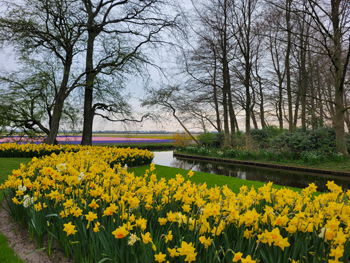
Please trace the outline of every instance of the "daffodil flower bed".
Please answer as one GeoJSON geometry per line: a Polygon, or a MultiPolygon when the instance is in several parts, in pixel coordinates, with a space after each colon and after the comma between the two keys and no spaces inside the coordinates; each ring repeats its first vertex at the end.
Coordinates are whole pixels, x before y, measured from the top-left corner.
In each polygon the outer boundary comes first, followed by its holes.
{"type": "Polygon", "coordinates": [[[0,157],[11,158],[9,157],[26,158],[39,157],[47,155],[51,155],[53,153],[58,154],[62,152],[77,152],[80,150],[87,150],[92,146],[70,145],[57,145],[37,144],[33,144],[27,143],[29,144],[6,143],[0,143],[0,157]]]}
{"type": "Polygon", "coordinates": [[[66,154],[72,152],[86,151],[88,153],[98,154],[102,152],[110,156],[106,160],[112,166],[116,164],[126,165],[130,167],[150,164],[153,158],[153,154],[147,150],[143,150],[135,148],[122,148],[103,146],[105,147],[97,146],[66,145],[28,144],[6,143],[2,143],[0,146],[0,157],[23,157],[27,158],[47,156],[47,155],[64,153],[66,154]]]}
{"type": "Polygon", "coordinates": [[[239,193],[234,193],[225,186],[208,189],[205,183],[197,185],[189,181],[194,172],[190,171],[186,178],[179,174],[167,182],[155,173],[154,163],[142,176],[136,176],[121,165],[111,166],[111,154],[107,151],[82,151],[50,156],[39,159],[35,158],[26,166],[22,165],[19,170],[16,170],[0,188],[10,190],[11,196],[9,209],[14,219],[28,223],[29,231],[39,247],[43,246],[43,237],[48,236],[48,254],[54,242],[61,247],[67,256],[73,256],[76,262],[247,262],[285,263],[290,262],[348,262],[350,254],[349,229],[350,211],[349,203],[350,191],[345,192],[332,182],[328,182],[329,192],[313,196],[317,188],[312,184],[300,193],[285,188],[280,190],[273,189],[272,182],[258,189],[242,187],[239,193]]]}

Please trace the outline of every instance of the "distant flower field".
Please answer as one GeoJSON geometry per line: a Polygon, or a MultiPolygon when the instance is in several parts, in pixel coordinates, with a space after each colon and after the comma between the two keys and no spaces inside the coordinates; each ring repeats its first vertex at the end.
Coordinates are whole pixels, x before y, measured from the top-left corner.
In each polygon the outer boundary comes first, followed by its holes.
{"type": "MultiPolygon", "coordinates": [[[[128,137],[117,137],[109,136],[111,137],[97,136],[92,136],[92,144],[112,144],[135,143],[169,143],[174,140],[159,138],[150,138],[128,137]]],[[[24,136],[25,137],[15,136],[0,139],[0,143],[10,143],[14,142],[19,143],[34,143],[39,144],[43,142],[45,138],[43,137],[31,138],[24,136]]],[[[57,141],[61,144],[81,144],[82,136],[57,136],[57,141]]]]}

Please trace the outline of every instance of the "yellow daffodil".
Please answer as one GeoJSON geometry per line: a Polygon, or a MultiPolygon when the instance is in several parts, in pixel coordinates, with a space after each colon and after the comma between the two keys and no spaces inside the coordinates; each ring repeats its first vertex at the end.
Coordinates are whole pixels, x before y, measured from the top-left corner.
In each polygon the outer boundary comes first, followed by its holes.
{"type": "Polygon", "coordinates": [[[242,259],[243,253],[240,252],[236,252],[234,255],[234,257],[232,261],[235,262],[237,262],[242,259]]]}
{"type": "Polygon", "coordinates": [[[126,230],[124,226],[117,228],[116,230],[111,233],[115,236],[115,238],[119,239],[123,238],[129,234],[129,231],[126,230]]]}
{"type": "Polygon", "coordinates": [[[167,248],[167,249],[169,253],[171,258],[172,257],[179,256],[179,254],[176,249],[177,248],[169,249],[171,248],[167,248]]]}
{"type": "Polygon", "coordinates": [[[92,220],[93,222],[93,220],[98,218],[96,213],[94,213],[90,211],[89,212],[89,213],[85,215],[86,219],[91,222],[92,220]]]}
{"type": "Polygon", "coordinates": [[[158,254],[156,254],[154,255],[156,263],[157,262],[164,262],[166,257],[166,254],[162,254],[161,252],[158,254]]]}
{"type": "Polygon", "coordinates": [[[68,224],[64,224],[64,227],[63,232],[64,230],[67,234],[67,236],[71,235],[71,234],[73,235],[78,231],[74,228],[77,226],[71,224],[73,223],[69,222],[68,224]]]}
{"type": "Polygon", "coordinates": [[[193,247],[192,243],[187,243],[183,241],[181,243],[181,247],[176,250],[180,253],[179,254],[183,256],[194,253],[195,252],[195,248],[193,247]]]}
{"type": "Polygon", "coordinates": [[[172,231],[171,229],[169,232],[165,237],[165,243],[168,243],[168,241],[172,241],[173,238],[172,231]]]}
{"type": "Polygon", "coordinates": [[[148,244],[150,241],[152,244],[152,239],[150,233],[148,232],[144,234],[141,233],[142,240],[144,244],[148,244]]]}
{"type": "Polygon", "coordinates": [[[161,226],[164,225],[166,225],[167,221],[168,221],[167,218],[158,218],[158,221],[161,226]]]}
{"type": "Polygon", "coordinates": [[[251,259],[251,256],[249,255],[244,259],[245,258],[241,258],[241,263],[256,263],[256,261],[251,259]]]}

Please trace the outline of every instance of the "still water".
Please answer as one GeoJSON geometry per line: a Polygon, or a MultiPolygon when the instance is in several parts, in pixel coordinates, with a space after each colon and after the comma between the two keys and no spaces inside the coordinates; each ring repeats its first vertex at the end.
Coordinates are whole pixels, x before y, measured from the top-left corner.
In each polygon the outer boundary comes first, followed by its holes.
{"type": "Polygon", "coordinates": [[[166,152],[154,152],[154,163],[160,165],[173,167],[196,171],[198,171],[238,178],[246,180],[258,181],[266,183],[270,181],[275,184],[294,187],[303,188],[307,187],[311,182],[318,186],[318,191],[326,191],[327,189],[326,185],[328,181],[333,181],[338,185],[343,187],[343,189],[350,189],[350,178],[348,177],[329,176],[310,173],[304,173],[274,169],[256,167],[223,163],[217,162],[201,161],[176,157],[173,157],[173,151],[168,151],[166,152]]]}

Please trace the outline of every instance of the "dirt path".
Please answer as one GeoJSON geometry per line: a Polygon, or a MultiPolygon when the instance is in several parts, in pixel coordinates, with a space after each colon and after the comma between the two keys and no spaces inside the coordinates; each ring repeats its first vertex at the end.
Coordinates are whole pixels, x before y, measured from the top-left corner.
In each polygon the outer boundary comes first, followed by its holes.
{"type": "MultiPolygon", "coordinates": [[[[12,218],[9,215],[6,210],[2,208],[0,211],[0,232],[6,236],[8,240],[8,245],[14,249],[15,253],[27,263],[71,263],[75,262],[71,259],[70,260],[64,257],[63,253],[56,251],[52,251],[52,256],[48,257],[45,250],[40,251],[30,254],[28,254],[36,250],[36,246],[34,241],[30,240],[28,229],[13,222],[12,218]]],[[[6,202],[5,201],[1,204],[5,206],[6,202]]]]}

